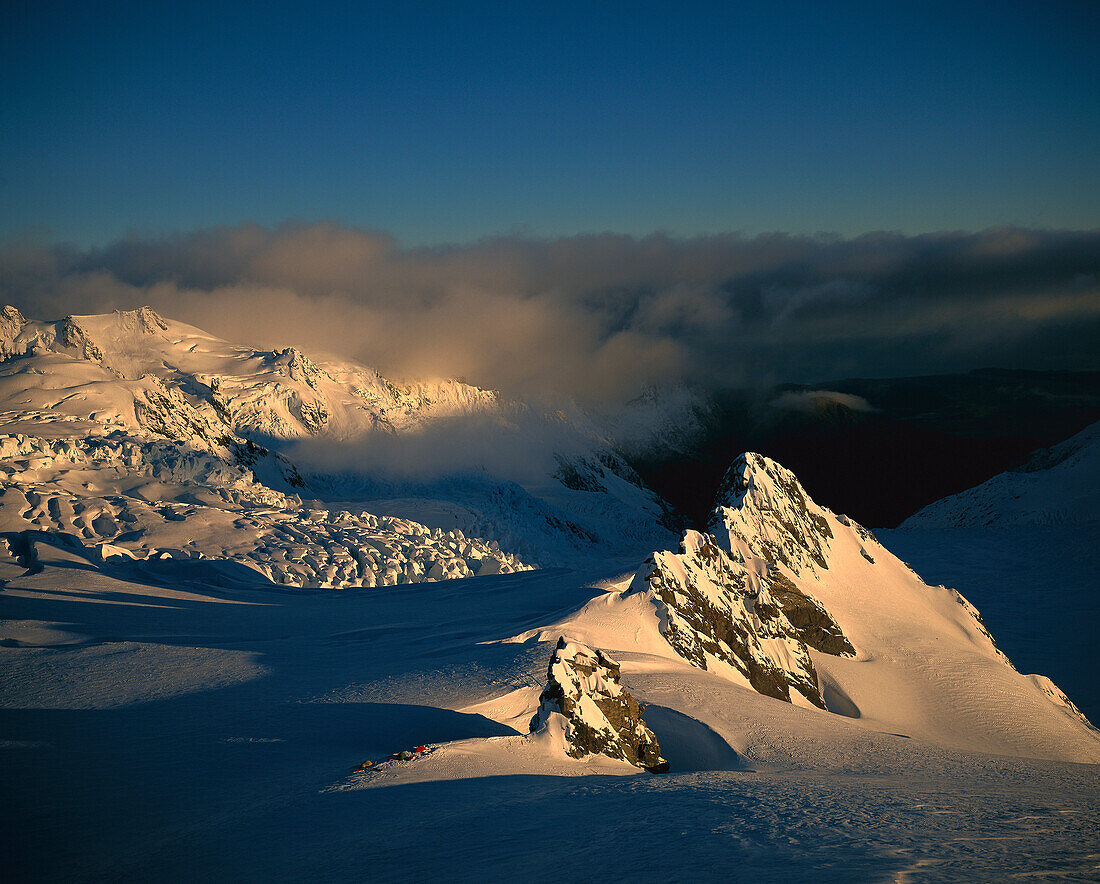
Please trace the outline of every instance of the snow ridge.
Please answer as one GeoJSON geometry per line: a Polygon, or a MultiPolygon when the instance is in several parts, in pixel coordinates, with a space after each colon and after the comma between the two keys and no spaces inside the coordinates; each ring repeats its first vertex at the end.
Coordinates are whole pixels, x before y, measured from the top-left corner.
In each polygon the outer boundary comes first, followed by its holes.
{"type": "Polygon", "coordinates": [[[899,527],[920,529],[1039,524],[1061,524],[1084,525],[1100,522],[1100,422],[1096,422],[1060,444],[1034,452],[1020,468],[997,475],[979,485],[930,504],[905,520],[899,527]]]}
{"type": "MultiPolygon", "coordinates": [[[[895,658],[901,651],[897,642],[921,644],[964,637],[959,659],[974,657],[994,680],[1030,679],[1043,698],[1080,721],[1088,722],[1058,688],[1041,676],[1019,676],[996,644],[977,610],[957,590],[928,586],[856,522],[815,504],[790,472],[761,454],[745,453],[732,464],[708,533],[686,531],[679,553],[656,551],[635,574],[623,597],[646,598],[656,611],[658,631],[676,654],[696,667],[716,672],[767,696],[859,716],[860,705],[838,689],[837,677],[852,678],[843,658],[873,659],[884,652],[895,658]],[[897,635],[883,647],[883,634],[897,635]]],[[[586,605],[570,625],[586,629],[591,616],[586,605]]],[[[927,667],[922,652],[912,652],[910,665],[927,667]]],[[[618,602],[622,614],[634,609],[618,602]]]]}

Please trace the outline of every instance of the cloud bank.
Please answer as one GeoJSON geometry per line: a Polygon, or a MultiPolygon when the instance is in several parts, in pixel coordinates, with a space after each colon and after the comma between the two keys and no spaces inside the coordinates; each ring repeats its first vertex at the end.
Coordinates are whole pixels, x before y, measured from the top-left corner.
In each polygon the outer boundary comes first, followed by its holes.
{"type": "Polygon", "coordinates": [[[0,246],[0,293],[30,316],[48,318],[149,304],[162,313],[231,340],[263,347],[295,345],[311,353],[355,358],[399,379],[452,376],[511,394],[622,401],[648,385],[686,382],[711,388],[783,381],[821,381],[836,377],[935,373],[987,366],[1100,369],[1100,231],[1042,231],[1011,229],[912,236],[877,232],[851,239],[774,234],[748,238],[733,234],[685,239],[662,235],[639,238],[607,234],[548,240],[502,237],[462,246],[404,249],[384,234],[329,224],[289,224],[272,229],[247,224],[155,239],[133,237],[100,249],[82,250],[44,242],[12,241],[0,246]]]}

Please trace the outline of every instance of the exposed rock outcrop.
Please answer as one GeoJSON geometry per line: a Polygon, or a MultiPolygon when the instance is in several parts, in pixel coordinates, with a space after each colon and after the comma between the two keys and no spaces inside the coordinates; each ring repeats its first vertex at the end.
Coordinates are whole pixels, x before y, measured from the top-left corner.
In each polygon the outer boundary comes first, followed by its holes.
{"type": "Polygon", "coordinates": [[[694,665],[707,670],[729,665],[757,692],[790,702],[794,690],[814,706],[825,708],[809,648],[831,655],[854,655],[855,649],[835,620],[811,592],[812,577],[829,572],[829,544],[834,536],[825,512],[810,499],[793,474],[767,458],[749,452],[738,459],[728,472],[709,533],[686,531],[679,552],[656,552],[635,575],[629,591],[651,593],[659,614],[661,632],[676,652],[694,665]]]}
{"type": "Polygon", "coordinates": [[[65,347],[75,351],[81,359],[98,362],[103,362],[103,354],[100,348],[91,338],[84,328],[75,321],[74,317],[70,316],[59,322],[57,333],[58,338],[65,347]]]}
{"type": "MultiPolygon", "coordinates": [[[[701,669],[713,669],[720,661],[738,672],[757,692],[790,702],[792,688],[819,708],[824,708],[813,664],[799,630],[792,624],[779,600],[771,593],[766,574],[754,573],[719,547],[711,535],[688,530],[682,542],[682,553],[657,552],[635,576],[631,591],[653,593],[665,637],[680,656],[701,669]]],[[[785,598],[798,594],[794,586],[784,586],[785,598]]],[[[816,606],[822,617],[835,628],[824,609],[816,606]]]]}
{"type": "MultiPolygon", "coordinates": [[[[798,639],[811,648],[835,656],[852,656],[856,651],[839,626],[825,608],[817,599],[800,589],[790,580],[775,569],[769,571],[769,592],[781,609],[783,614],[794,629],[798,639]]],[[[759,613],[759,601],[757,607],[759,613]]]]}
{"type": "Polygon", "coordinates": [[[620,665],[602,652],[579,643],[567,642],[563,636],[558,642],[548,668],[548,683],[540,698],[540,706],[531,723],[531,733],[538,733],[551,726],[557,716],[562,719],[566,753],[573,758],[583,758],[589,755],[602,755],[621,760],[654,773],[667,772],[668,764],[661,756],[658,741],[641,718],[642,710],[637,701],[620,685],[620,665]]]}

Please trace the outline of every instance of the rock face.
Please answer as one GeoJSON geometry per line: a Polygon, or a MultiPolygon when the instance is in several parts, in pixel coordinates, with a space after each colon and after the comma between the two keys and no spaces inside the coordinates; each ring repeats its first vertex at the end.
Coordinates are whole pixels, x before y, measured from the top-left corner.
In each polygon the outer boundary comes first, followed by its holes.
{"type": "Polygon", "coordinates": [[[5,359],[12,355],[16,352],[16,341],[26,324],[26,320],[18,309],[9,305],[0,308],[0,359],[5,359]]]}
{"type": "MultiPolygon", "coordinates": [[[[792,472],[766,457],[750,452],[741,455],[727,472],[710,527],[718,544],[734,559],[762,575],[762,582],[801,642],[818,651],[837,656],[852,656],[856,651],[835,620],[812,593],[813,580],[827,579],[834,532],[830,525],[831,512],[815,504],[792,472]]],[[[878,544],[871,532],[845,516],[835,516],[839,530],[850,531],[858,541],[860,554],[873,566],[874,559],[865,547],[878,544]]]]}
{"type": "MultiPolygon", "coordinates": [[[[809,647],[833,656],[853,656],[856,651],[839,626],[820,602],[811,595],[801,590],[781,573],[774,569],[769,572],[771,582],[769,589],[772,598],[779,606],[783,614],[794,630],[799,640],[809,647]]],[[[759,600],[756,608],[760,611],[759,600]]]]}
{"type": "Polygon", "coordinates": [[[548,683],[540,698],[540,706],[531,723],[531,733],[540,732],[549,727],[556,716],[564,719],[564,735],[567,754],[575,759],[598,754],[621,760],[655,773],[667,772],[668,764],[661,756],[658,741],[641,718],[641,706],[621,685],[619,664],[603,653],[578,643],[567,642],[563,636],[558,642],[548,668],[548,683]]]}
{"type": "Polygon", "coordinates": [[[796,576],[828,570],[828,546],[833,534],[823,511],[810,499],[794,474],[769,458],[753,452],[746,452],[736,459],[724,478],[709,528],[729,549],[740,548],[743,552],[772,564],[783,566],[796,576]]]}
{"type": "MultiPolygon", "coordinates": [[[[631,591],[652,592],[661,620],[662,633],[679,655],[694,665],[707,670],[726,664],[740,674],[756,692],[790,702],[792,688],[820,709],[824,707],[815,670],[800,630],[790,620],[778,597],[771,592],[767,571],[754,570],[721,549],[712,535],[687,531],[682,542],[682,553],[657,552],[635,576],[631,591]]],[[[811,612],[830,630],[840,631],[822,607],[799,592],[793,584],[783,583],[781,597],[800,613],[811,612]]]]}
{"type": "Polygon", "coordinates": [[[703,669],[731,667],[757,692],[790,702],[793,690],[814,706],[825,708],[809,648],[831,655],[852,656],[856,651],[832,616],[812,594],[809,579],[828,571],[829,541],[834,537],[824,512],[811,501],[793,474],[768,459],[749,452],[738,459],[728,472],[709,533],[685,532],[679,553],[657,551],[635,575],[629,591],[652,594],[665,639],[682,658],[703,669]]]}

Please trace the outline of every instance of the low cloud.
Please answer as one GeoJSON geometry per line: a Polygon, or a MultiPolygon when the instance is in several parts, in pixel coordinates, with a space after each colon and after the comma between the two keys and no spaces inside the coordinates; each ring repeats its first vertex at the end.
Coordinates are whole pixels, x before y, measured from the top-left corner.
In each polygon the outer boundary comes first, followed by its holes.
{"type": "Polygon", "coordinates": [[[427,426],[395,435],[379,433],[373,435],[368,445],[350,446],[343,442],[320,439],[299,440],[285,449],[290,458],[305,470],[322,474],[343,473],[370,476],[374,482],[402,487],[405,483],[447,476],[484,474],[521,483],[536,483],[561,468],[557,458],[582,454],[584,438],[575,431],[573,424],[520,408],[486,416],[472,415],[438,420],[427,426]]]}
{"type": "Polygon", "coordinates": [[[810,391],[786,391],[768,404],[772,407],[784,411],[793,411],[810,414],[815,414],[832,407],[839,406],[855,412],[871,412],[875,410],[866,399],[857,395],[825,390],[814,390],[810,391]]]}
{"type": "Polygon", "coordinates": [[[775,234],[752,238],[730,235],[683,239],[662,235],[640,238],[606,234],[549,240],[502,237],[464,246],[402,249],[388,235],[329,224],[215,228],[161,239],[127,239],[101,249],[81,250],[42,242],[12,241],[0,247],[0,293],[28,315],[44,318],[150,305],[164,314],[234,341],[267,348],[294,344],[311,353],[355,358],[399,379],[450,375],[512,394],[621,402],[648,385],[686,383],[714,387],[785,381],[810,382],[848,376],[930,373],[983,367],[1100,368],[1100,232],[1009,230],[915,236],[876,232],[852,239],[775,234]]]}

